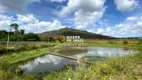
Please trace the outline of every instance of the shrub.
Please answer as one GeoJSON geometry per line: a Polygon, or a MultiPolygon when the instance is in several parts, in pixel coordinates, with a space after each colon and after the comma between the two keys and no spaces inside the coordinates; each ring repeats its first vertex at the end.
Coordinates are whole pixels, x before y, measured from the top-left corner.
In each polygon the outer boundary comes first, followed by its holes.
{"type": "Polygon", "coordinates": [[[37,49],[39,47],[34,44],[30,44],[30,45],[26,43],[24,44],[22,44],[18,49],[17,47],[17,51],[19,51],[30,50],[37,49]]]}
{"type": "Polygon", "coordinates": [[[139,40],[137,44],[142,44],[142,40],[139,40]]]}
{"type": "Polygon", "coordinates": [[[7,51],[6,47],[4,47],[0,46],[0,55],[2,55],[2,54],[7,52],[7,51]]]}
{"type": "Polygon", "coordinates": [[[124,39],[123,44],[128,44],[128,42],[129,41],[125,40],[124,39]]]}
{"type": "Polygon", "coordinates": [[[41,41],[47,41],[52,42],[56,42],[56,39],[52,37],[47,37],[43,38],[40,38],[41,41]]]}
{"type": "Polygon", "coordinates": [[[113,42],[111,41],[109,41],[109,44],[113,44],[113,42]]]}
{"type": "Polygon", "coordinates": [[[0,70],[7,70],[9,67],[8,63],[4,61],[1,60],[0,63],[0,70]]]}
{"type": "Polygon", "coordinates": [[[100,76],[110,75],[111,73],[111,75],[115,74],[115,72],[114,68],[110,67],[112,66],[106,63],[102,63],[104,64],[100,64],[96,66],[96,70],[94,67],[94,70],[96,73],[102,75],[100,76]]]}
{"type": "Polygon", "coordinates": [[[24,33],[23,38],[22,40],[27,41],[40,41],[40,39],[38,35],[33,33],[27,33],[29,34],[25,34],[24,33]]]}

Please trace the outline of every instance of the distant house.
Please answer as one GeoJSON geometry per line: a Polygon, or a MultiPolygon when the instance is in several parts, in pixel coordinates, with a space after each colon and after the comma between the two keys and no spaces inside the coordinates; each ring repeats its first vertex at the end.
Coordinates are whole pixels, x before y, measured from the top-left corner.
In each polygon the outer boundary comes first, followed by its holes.
{"type": "Polygon", "coordinates": [[[66,36],[66,42],[84,42],[84,40],[79,36],[66,36]]]}

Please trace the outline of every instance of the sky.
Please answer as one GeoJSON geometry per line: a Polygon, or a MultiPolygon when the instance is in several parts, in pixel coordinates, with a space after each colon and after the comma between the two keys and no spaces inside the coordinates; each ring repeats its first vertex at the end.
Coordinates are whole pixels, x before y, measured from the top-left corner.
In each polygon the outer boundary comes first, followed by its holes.
{"type": "Polygon", "coordinates": [[[116,37],[142,37],[142,0],[0,0],[0,30],[5,30],[9,31],[10,29],[10,24],[15,23],[19,24],[19,29],[24,29],[26,33],[32,32],[35,33],[40,33],[53,30],[57,30],[63,28],[72,28],[81,30],[85,30],[89,32],[106,35],[116,37]]]}

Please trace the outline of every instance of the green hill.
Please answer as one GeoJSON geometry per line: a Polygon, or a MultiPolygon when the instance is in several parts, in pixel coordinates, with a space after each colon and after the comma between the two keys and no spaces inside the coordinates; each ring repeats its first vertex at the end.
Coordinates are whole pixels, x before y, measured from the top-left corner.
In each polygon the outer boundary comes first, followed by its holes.
{"type": "Polygon", "coordinates": [[[90,32],[79,30],[71,28],[63,28],[59,30],[55,30],[41,33],[38,35],[42,38],[48,37],[52,37],[56,38],[61,35],[68,36],[80,36],[81,38],[88,39],[111,39],[115,37],[113,37],[104,35],[92,33],[90,32]]]}

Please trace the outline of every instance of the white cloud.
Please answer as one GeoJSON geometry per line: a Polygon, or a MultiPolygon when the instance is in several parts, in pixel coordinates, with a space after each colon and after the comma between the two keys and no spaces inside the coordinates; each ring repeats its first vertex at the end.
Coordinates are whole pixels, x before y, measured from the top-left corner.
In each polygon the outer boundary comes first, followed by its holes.
{"type": "Polygon", "coordinates": [[[23,15],[16,15],[18,16],[17,21],[20,23],[24,23],[20,25],[22,26],[20,28],[24,29],[28,32],[43,32],[57,29],[63,28],[66,26],[61,26],[63,25],[59,22],[61,21],[55,20],[53,22],[45,21],[40,21],[36,18],[37,17],[32,14],[30,14],[25,16],[23,15]],[[24,24],[25,23],[27,24],[24,24]]]}
{"type": "Polygon", "coordinates": [[[98,28],[96,33],[100,34],[104,34],[105,32],[103,28],[98,28]]]}
{"type": "Polygon", "coordinates": [[[118,10],[124,12],[128,12],[133,10],[138,7],[138,1],[136,0],[116,0],[114,1],[118,10]]]}
{"type": "Polygon", "coordinates": [[[109,28],[108,26],[106,29],[107,32],[110,32],[111,30],[110,26],[109,28]]]}
{"type": "Polygon", "coordinates": [[[138,21],[136,25],[136,27],[138,27],[142,28],[142,20],[140,21],[138,21]]]}
{"type": "Polygon", "coordinates": [[[17,21],[18,19],[19,23],[36,23],[40,20],[38,20],[34,17],[37,17],[32,14],[26,15],[19,15],[18,13],[17,18],[18,16],[17,21]]]}
{"type": "Polygon", "coordinates": [[[125,18],[127,19],[123,22],[119,24],[117,24],[111,27],[107,27],[106,29],[102,28],[98,28],[97,30],[93,30],[92,28],[92,31],[91,30],[89,31],[93,32],[101,34],[113,36],[122,37],[128,37],[137,36],[141,36],[142,32],[142,22],[141,18],[140,20],[141,16],[134,16],[137,17],[137,21],[136,19],[135,23],[131,22],[127,22],[127,20],[131,17],[125,18]]]}
{"type": "Polygon", "coordinates": [[[25,6],[26,6],[30,3],[34,2],[38,2],[41,0],[0,0],[0,12],[12,11],[20,13],[23,13],[24,9],[25,11],[25,6]]]}
{"type": "Polygon", "coordinates": [[[78,29],[86,28],[92,25],[93,22],[95,22],[103,16],[103,12],[97,12],[89,13],[91,12],[86,13],[88,12],[78,11],[80,12],[76,12],[75,15],[75,22],[77,23],[74,23],[78,26],[76,27],[78,29]],[[81,26],[83,27],[77,27],[80,26],[81,26]]]}
{"type": "Polygon", "coordinates": [[[10,23],[15,19],[13,17],[5,16],[7,15],[0,14],[0,30],[4,29],[8,29],[9,31],[10,27],[10,25],[9,27],[10,23]]]}
{"type": "Polygon", "coordinates": [[[69,13],[74,13],[75,19],[76,28],[86,28],[90,26],[91,24],[99,19],[103,16],[103,13],[105,9],[104,5],[105,1],[106,0],[69,0],[67,4],[67,6],[63,7],[63,8],[59,14],[60,16],[64,16],[69,13]]]}
{"type": "Polygon", "coordinates": [[[138,20],[138,17],[134,16],[130,16],[132,17],[128,17],[126,20],[126,21],[133,22],[138,20]]]}
{"type": "Polygon", "coordinates": [[[57,2],[62,3],[60,2],[65,2],[67,0],[48,0],[52,2],[57,2]]]}
{"type": "Polygon", "coordinates": [[[37,32],[39,32],[37,33],[42,32],[53,30],[56,30],[61,28],[65,28],[65,26],[62,26],[60,22],[56,20],[52,21],[54,22],[47,22],[43,21],[36,23],[30,23],[25,25],[21,25],[21,29],[22,28],[26,30],[28,31],[26,32],[34,32],[32,31],[37,32]]]}
{"type": "Polygon", "coordinates": [[[9,24],[10,26],[10,24],[15,22],[18,23],[19,27],[19,29],[25,29],[26,32],[39,32],[37,33],[41,32],[53,30],[62,28],[66,27],[64,26],[59,22],[61,21],[55,20],[53,22],[47,21],[40,21],[36,18],[37,17],[32,14],[26,15],[22,15],[18,14],[17,17],[17,19],[15,19],[12,17],[11,17],[4,15],[0,14],[0,29],[3,30],[9,30],[10,28],[9,24]]]}

